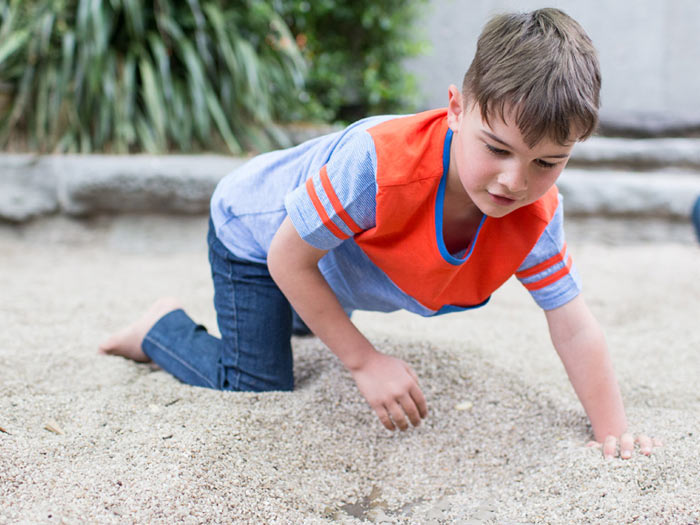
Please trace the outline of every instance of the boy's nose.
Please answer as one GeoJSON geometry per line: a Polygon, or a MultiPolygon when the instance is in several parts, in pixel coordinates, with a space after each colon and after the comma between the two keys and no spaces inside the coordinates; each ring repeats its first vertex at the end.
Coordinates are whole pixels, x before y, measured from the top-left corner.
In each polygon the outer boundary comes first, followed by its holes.
{"type": "Polygon", "coordinates": [[[498,181],[504,187],[513,195],[517,195],[523,193],[527,188],[527,179],[525,170],[519,167],[512,167],[509,169],[503,170],[500,175],[498,181]]]}

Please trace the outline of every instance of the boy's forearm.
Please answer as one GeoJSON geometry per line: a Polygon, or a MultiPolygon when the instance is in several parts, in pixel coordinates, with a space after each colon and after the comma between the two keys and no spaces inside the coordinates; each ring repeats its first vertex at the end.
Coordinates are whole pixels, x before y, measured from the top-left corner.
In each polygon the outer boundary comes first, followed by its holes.
{"type": "MultiPolygon", "coordinates": [[[[295,250],[294,241],[286,242],[284,229],[273,241],[268,256],[268,267],[274,280],[309,328],[323,341],[348,369],[353,370],[359,367],[370,355],[376,351],[372,345],[352,323],[317,267],[317,262],[323,252],[316,250],[316,256],[309,256],[308,246],[301,246],[299,251],[295,250]]],[[[287,234],[291,236],[296,233],[287,230],[287,234]]],[[[282,226],[289,228],[291,224],[282,226]]]]}
{"type": "Polygon", "coordinates": [[[579,296],[574,304],[565,305],[562,309],[569,307],[568,311],[552,312],[547,314],[553,343],[563,363],[573,387],[583,406],[592,424],[596,441],[602,442],[608,435],[621,436],[627,429],[627,423],[621,395],[603,333],[599,325],[579,296]]]}
{"type": "Polygon", "coordinates": [[[305,269],[297,269],[292,276],[283,272],[274,274],[275,281],[309,328],[323,341],[348,369],[352,370],[359,367],[366,360],[366,356],[374,351],[373,346],[352,323],[318,269],[313,270],[305,269]]]}
{"type": "Polygon", "coordinates": [[[618,384],[606,345],[602,335],[590,337],[583,335],[566,343],[558,353],[568,358],[562,357],[569,378],[591,422],[596,441],[602,442],[608,435],[621,436],[627,429],[627,423],[623,404],[618,384]]]}

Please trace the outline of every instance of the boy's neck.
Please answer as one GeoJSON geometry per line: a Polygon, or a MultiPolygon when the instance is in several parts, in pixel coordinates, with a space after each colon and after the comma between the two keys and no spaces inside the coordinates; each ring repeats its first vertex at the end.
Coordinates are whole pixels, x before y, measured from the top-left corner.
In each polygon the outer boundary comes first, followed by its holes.
{"type": "Polygon", "coordinates": [[[450,253],[455,254],[467,248],[476,234],[479,225],[483,217],[483,213],[475,205],[462,186],[458,178],[456,182],[451,180],[448,171],[448,178],[445,190],[443,205],[443,217],[442,232],[445,245],[450,253]]]}
{"type": "Polygon", "coordinates": [[[470,222],[477,226],[481,221],[483,214],[468,195],[461,182],[454,162],[451,160],[449,165],[444,197],[443,216],[444,220],[452,222],[458,221],[463,223],[470,222]]]}

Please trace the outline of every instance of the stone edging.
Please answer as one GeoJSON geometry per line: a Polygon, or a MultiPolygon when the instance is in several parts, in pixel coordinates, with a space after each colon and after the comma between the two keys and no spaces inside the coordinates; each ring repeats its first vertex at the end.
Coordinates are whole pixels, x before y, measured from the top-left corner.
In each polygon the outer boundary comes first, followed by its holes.
{"type": "Polygon", "coordinates": [[[194,156],[169,155],[165,156],[131,155],[125,156],[87,155],[44,156],[0,154],[0,218],[15,222],[22,222],[45,214],[62,213],[78,216],[105,213],[143,212],[200,214],[208,211],[210,197],[217,183],[224,175],[243,163],[246,159],[212,155],[194,156]]]}
{"type": "Polygon", "coordinates": [[[570,167],[579,167],[594,168],[605,167],[618,169],[637,170],[647,171],[671,168],[676,169],[681,168],[691,170],[700,171],[700,139],[684,138],[663,138],[641,139],[606,138],[595,136],[575,146],[570,162],[570,167]]]}
{"type": "Polygon", "coordinates": [[[669,220],[689,220],[694,200],[700,195],[700,175],[687,173],[651,172],[595,171],[572,169],[567,169],[556,183],[563,197],[566,215],[616,217],[634,217],[655,218],[669,220]]]}

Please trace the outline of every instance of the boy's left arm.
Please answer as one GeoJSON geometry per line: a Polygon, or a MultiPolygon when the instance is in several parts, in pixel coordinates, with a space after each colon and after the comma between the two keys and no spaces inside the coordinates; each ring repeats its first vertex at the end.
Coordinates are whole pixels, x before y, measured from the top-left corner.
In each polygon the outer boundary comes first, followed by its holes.
{"type": "MultiPolygon", "coordinates": [[[[591,422],[596,442],[602,444],[604,457],[609,458],[615,456],[618,442],[620,446],[620,456],[624,459],[631,457],[634,449],[635,439],[633,435],[627,432],[627,423],[623,404],[618,384],[601,327],[588,308],[582,296],[579,296],[562,306],[545,312],[552,341],[577,395],[581,402],[591,422]]],[[[639,435],[636,439],[643,454],[650,455],[652,448],[652,441],[648,436],[639,435]]]]}

